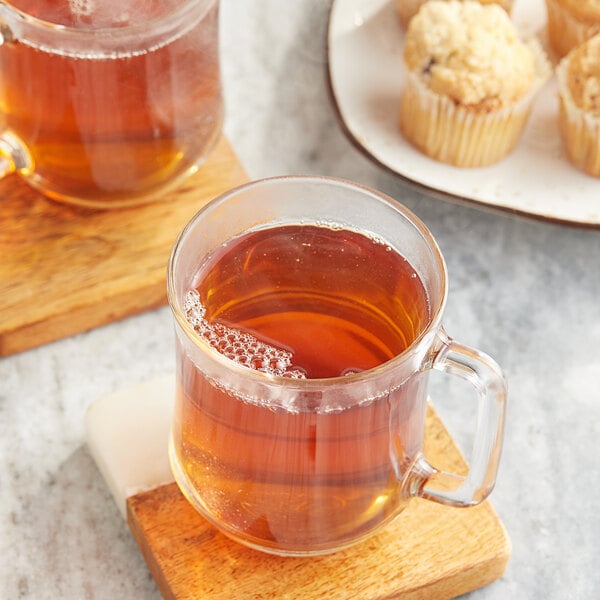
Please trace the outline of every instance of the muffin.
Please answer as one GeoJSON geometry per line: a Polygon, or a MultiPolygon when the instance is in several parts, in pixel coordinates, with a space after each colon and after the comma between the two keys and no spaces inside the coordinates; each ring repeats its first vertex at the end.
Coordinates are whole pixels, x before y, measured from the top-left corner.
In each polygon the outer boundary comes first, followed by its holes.
{"type": "Polygon", "coordinates": [[[595,177],[600,177],[600,33],[574,49],[562,59],[556,70],[559,99],[559,120],[560,130],[569,159],[575,166],[595,177]]]}
{"type": "MultiPolygon", "coordinates": [[[[397,15],[401,23],[405,27],[407,27],[410,20],[418,11],[420,8],[427,0],[396,0],[396,9],[397,15]]],[[[514,0],[477,0],[482,4],[496,3],[503,7],[508,12],[510,12],[514,0]]]]}
{"type": "Polygon", "coordinates": [[[600,31],[600,0],[546,0],[548,36],[550,45],[559,57],[563,57],[572,49],[588,39],[600,31]]]}
{"type": "Polygon", "coordinates": [[[502,159],[515,147],[525,127],[534,97],[550,73],[550,67],[538,42],[523,43],[506,12],[495,4],[483,5],[475,1],[429,0],[409,23],[404,50],[404,60],[407,70],[400,103],[399,126],[406,139],[429,157],[457,166],[474,167],[492,164],[502,159]]]}

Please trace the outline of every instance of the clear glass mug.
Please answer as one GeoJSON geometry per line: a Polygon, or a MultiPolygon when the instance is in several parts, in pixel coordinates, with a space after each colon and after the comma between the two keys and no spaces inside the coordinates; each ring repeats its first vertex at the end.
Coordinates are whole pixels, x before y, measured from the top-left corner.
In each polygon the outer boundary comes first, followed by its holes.
{"type": "MultiPolygon", "coordinates": [[[[223,533],[248,546],[279,555],[308,555],[332,552],[362,540],[397,516],[414,496],[448,505],[466,507],[481,503],[493,490],[501,451],[506,397],[505,379],[498,365],[487,355],[452,340],[441,326],[447,294],[447,275],[444,260],[433,237],[422,222],[401,204],[375,191],[347,181],[321,177],[282,177],[253,182],[228,192],[207,205],[190,221],[175,243],[168,268],[168,296],[176,331],[176,397],[169,456],[175,479],[192,505],[223,533]],[[297,293],[312,300],[322,293],[328,306],[349,305],[353,294],[359,293],[361,298],[345,317],[350,321],[368,304],[375,317],[365,336],[375,332],[382,341],[412,307],[404,289],[418,277],[426,294],[427,315],[404,350],[371,368],[351,370],[339,376],[310,378],[294,373],[295,351],[277,354],[279,339],[265,338],[268,349],[275,345],[277,370],[249,368],[261,350],[250,326],[237,330],[228,323],[211,324],[209,314],[233,315],[240,304],[243,313],[268,304],[270,294],[285,300],[297,293]],[[466,476],[437,470],[422,453],[429,377],[432,368],[457,376],[473,384],[479,408],[469,472],[466,476]],[[319,255],[319,235],[298,242],[297,250],[273,255],[277,227],[312,225],[337,238],[319,255]],[[390,258],[404,257],[415,271],[392,292],[394,280],[377,267],[390,258]],[[207,268],[226,252],[234,256],[243,238],[251,241],[222,274],[207,268]],[[352,256],[346,266],[323,277],[320,270],[331,254],[352,256]],[[366,254],[356,245],[340,241],[339,233],[358,232],[373,244],[366,254]],[[222,349],[233,339],[247,340],[250,334],[254,357],[222,349]],[[275,281],[264,277],[266,260],[274,259],[290,276],[275,281]],[[378,324],[381,314],[390,316],[381,329],[378,324]],[[250,232],[263,240],[253,245],[250,232]],[[306,250],[317,258],[310,264],[306,250]]],[[[319,362],[338,352],[343,354],[360,336],[354,330],[328,347],[327,337],[319,338],[321,326],[313,327],[298,305],[288,312],[278,304],[277,320],[289,316],[282,330],[311,339],[308,355],[301,360],[319,362]]],[[[351,361],[363,350],[358,347],[343,359],[351,361]]],[[[280,242],[297,237],[297,232],[279,238],[280,242]]]]}
{"type": "Polygon", "coordinates": [[[48,197],[75,204],[103,208],[126,206],[153,200],[198,168],[218,139],[223,118],[218,47],[218,0],[154,0],[125,4],[108,0],[70,0],[66,2],[42,2],[31,0],[0,1],[0,176],[15,172],[48,197]]]}

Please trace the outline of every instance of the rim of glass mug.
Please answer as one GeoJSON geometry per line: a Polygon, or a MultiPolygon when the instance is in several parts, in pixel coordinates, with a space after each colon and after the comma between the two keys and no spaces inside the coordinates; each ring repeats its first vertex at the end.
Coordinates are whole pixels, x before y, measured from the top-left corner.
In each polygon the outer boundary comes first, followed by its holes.
{"type": "MultiPolygon", "coordinates": [[[[272,177],[249,182],[236,187],[213,199],[194,215],[177,237],[170,255],[167,272],[167,297],[173,313],[179,324],[193,343],[213,360],[219,363],[230,371],[263,384],[270,383],[292,390],[322,389],[324,387],[334,387],[371,379],[387,372],[397,371],[402,364],[414,358],[415,350],[439,331],[448,293],[446,264],[438,245],[430,231],[420,219],[406,207],[385,194],[349,180],[324,176],[310,176],[297,175],[272,177]],[[177,265],[186,243],[192,235],[199,221],[235,196],[256,187],[261,187],[283,183],[319,183],[337,186],[361,193],[386,206],[413,226],[419,233],[431,251],[436,262],[440,279],[439,285],[441,292],[435,306],[430,305],[430,316],[426,326],[405,350],[391,359],[370,369],[337,377],[309,379],[297,379],[267,374],[236,363],[218,352],[206,341],[196,333],[186,318],[181,302],[182,298],[176,288],[175,276],[177,265]]],[[[260,228],[274,224],[281,224],[282,220],[266,219],[258,217],[253,228],[260,228]]],[[[351,228],[358,231],[357,225],[339,222],[326,224],[351,228]]],[[[384,238],[385,244],[390,241],[384,238]]],[[[219,247],[215,246],[211,252],[219,247]]]]}
{"type": "Polygon", "coordinates": [[[173,10],[161,16],[139,23],[121,26],[95,28],[91,26],[74,27],[62,25],[41,19],[22,11],[5,0],[0,0],[0,45],[17,40],[32,47],[54,54],[72,57],[91,59],[103,59],[137,55],[152,51],[170,43],[193,28],[219,0],[187,0],[173,10]],[[89,45],[92,38],[95,46],[89,45]]]}

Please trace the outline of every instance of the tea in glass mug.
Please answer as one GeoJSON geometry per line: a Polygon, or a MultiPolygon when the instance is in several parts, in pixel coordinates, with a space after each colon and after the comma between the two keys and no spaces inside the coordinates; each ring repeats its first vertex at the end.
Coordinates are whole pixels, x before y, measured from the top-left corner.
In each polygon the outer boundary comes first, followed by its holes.
{"type": "Polygon", "coordinates": [[[494,487],[502,441],[506,388],[501,370],[490,357],[449,339],[441,324],[447,289],[445,264],[434,239],[422,223],[403,206],[379,193],[347,181],[316,177],[286,177],[257,181],[228,192],[201,210],[182,232],[172,251],[168,274],[168,294],[176,327],[177,388],[170,446],[171,466],[180,488],[197,510],[224,533],[250,547],[281,555],[306,555],[333,552],[362,540],[397,516],[415,495],[451,505],[468,506],[481,502],[494,487]],[[428,375],[433,368],[463,377],[474,384],[481,411],[468,476],[439,472],[423,455],[428,375]]]}
{"type": "Polygon", "coordinates": [[[179,183],[181,179],[198,168],[218,139],[223,118],[218,47],[218,0],[126,0],[120,3],[109,0],[68,0],[60,3],[48,0],[0,0],[0,174],[19,173],[28,183],[51,198],[92,207],[117,207],[149,201],[179,183]]]}

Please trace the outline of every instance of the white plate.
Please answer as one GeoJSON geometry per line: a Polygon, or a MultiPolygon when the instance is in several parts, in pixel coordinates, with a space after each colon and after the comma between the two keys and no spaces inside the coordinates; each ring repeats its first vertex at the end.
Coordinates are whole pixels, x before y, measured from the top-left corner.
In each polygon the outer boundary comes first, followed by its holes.
{"type": "MultiPolygon", "coordinates": [[[[448,199],[466,201],[481,207],[486,206],[565,223],[600,227],[600,181],[579,171],[568,162],[559,136],[556,118],[558,107],[554,77],[549,81],[538,96],[525,132],[514,152],[495,166],[471,169],[457,168],[429,159],[405,141],[397,126],[398,106],[405,74],[402,59],[404,33],[395,16],[393,0],[333,0],[328,29],[328,64],[331,89],[341,120],[348,135],[371,158],[407,180],[425,187],[431,194],[448,199]]],[[[512,13],[513,19],[524,37],[537,34],[544,44],[546,15],[544,0],[516,0],[512,13]]]]}

